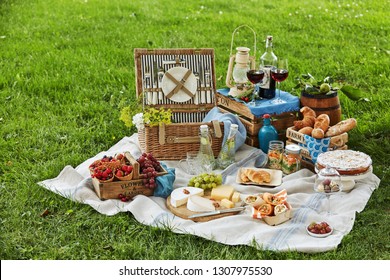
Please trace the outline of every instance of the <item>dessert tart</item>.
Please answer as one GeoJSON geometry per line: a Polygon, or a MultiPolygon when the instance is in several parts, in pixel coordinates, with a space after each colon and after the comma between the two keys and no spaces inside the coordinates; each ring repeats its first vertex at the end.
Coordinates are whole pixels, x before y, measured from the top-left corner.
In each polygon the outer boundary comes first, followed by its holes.
{"type": "Polygon", "coordinates": [[[318,156],[316,165],[318,170],[326,167],[327,166],[331,167],[337,170],[340,175],[356,175],[361,174],[367,172],[372,164],[372,160],[370,156],[362,152],[350,150],[335,150],[322,153],[318,156]]]}

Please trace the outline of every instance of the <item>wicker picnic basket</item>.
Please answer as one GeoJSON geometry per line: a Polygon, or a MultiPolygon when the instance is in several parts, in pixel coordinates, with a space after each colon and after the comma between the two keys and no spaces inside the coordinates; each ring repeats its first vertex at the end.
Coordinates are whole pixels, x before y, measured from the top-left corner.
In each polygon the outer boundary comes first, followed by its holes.
{"type": "Polygon", "coordinates": [[[211,135],[213,152],[216,157],[221,149],[224,131],[222,122],[215,121],[203,123],[203,119],[212,108],[216,107],[215,85],[214,49],[135,49],[134,54],[136,73],[136,96],[142,98],[143,107],[171,109],[172,115],[172,123],[153,126],[145,124],[145,128],[138,131],[138,138],[142,152],[151,152],[157,160],[177,160],[185,158],[188,151],[198,151],[200,146],[199,127],[203,124],[207,124],[211,135]]]}

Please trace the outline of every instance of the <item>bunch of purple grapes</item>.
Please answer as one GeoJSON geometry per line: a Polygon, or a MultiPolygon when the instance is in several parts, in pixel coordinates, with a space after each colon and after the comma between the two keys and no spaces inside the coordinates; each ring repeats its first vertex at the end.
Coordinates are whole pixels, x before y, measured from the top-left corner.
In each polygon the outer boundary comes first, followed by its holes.
{"type": "Polygon", "coordinates": [[[159,162],[153,157],[152,153],[143,153],[137,160],[140,165],[141,177],[142,179],[143,177],[143,183],[146,188],[154,189],[156,186],[156,182],[155,178],[157,177],[157,173],[163,170],[159,162]]]}

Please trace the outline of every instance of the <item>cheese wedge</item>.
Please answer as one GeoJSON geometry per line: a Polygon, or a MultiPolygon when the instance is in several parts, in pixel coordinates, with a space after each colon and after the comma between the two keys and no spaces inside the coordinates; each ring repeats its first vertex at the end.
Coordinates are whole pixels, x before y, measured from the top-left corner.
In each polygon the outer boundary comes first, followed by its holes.
{"type": "Polygon", "coordinates": [[[227,185],[223,185],[212,189],[211,194],[211,198],[217,200],[221,200],[225,198],[229,200],[230,200],[234,192],[234,188],[231,186],[227,185]]]}
{"type": "Polygon", "coordinates": [[[192,187],[179,187],[181,188],[174,189],[171,194],[171,205],[174,207],[178,207],[187,203],[189,197],[194,196],[192,195],[203,196],[204,194],[204,190],[200,188],[192,187]]]}
{"type": "Polygon", "coordinates": [[[202,212],[213,211],[215,210],[215,206],[214,206],[212,201],[211,200],[200,196],[195,195],[190,197],[189,196],[187,203],[187,209],[191,211],[198,212],[202,212]]]}
{"type": "Polygon", "coordinates": [[[231,199],[232,201],[232,202],[236,203],[240,201],[241,200],[240,197],[240,193],[238,192],[234,192],[231,199]]]}
{"type": "Polygon", "coordinates": [[[225,198],[221,200],[221,206],[227,208],[233,208],[235,205],[233,202],[225,198]]]}

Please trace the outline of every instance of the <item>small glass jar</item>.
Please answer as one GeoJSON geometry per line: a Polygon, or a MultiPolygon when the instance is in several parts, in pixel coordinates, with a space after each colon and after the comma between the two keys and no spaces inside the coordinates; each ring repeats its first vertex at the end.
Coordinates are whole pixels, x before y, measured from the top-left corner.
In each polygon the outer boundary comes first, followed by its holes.
{"type": "Polygon", "coordinates": [[[269,142],[268,157],[268,166],[270,169],[274,169],[281,170],[282,156],[283,156],[284,142],[279,140],[273,140],[269,142]]]}
{"type": "Polygon", "coordinates": [[[287,175],[293,173],[301,169],[301,163],[302,159],[300,153],[301,149],[298,145],[292,144],[288,145],[286,145],[284,153],[282,159],[282,170],[285,175],[287,175]]]}

